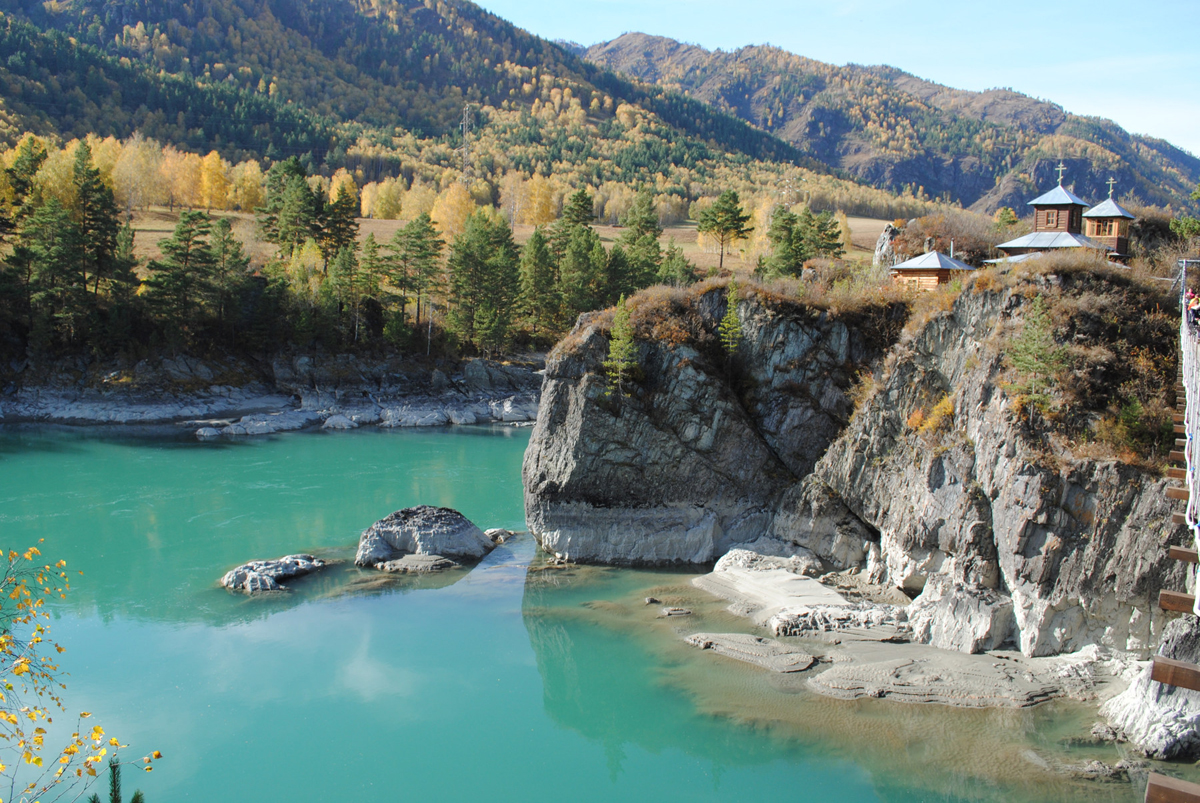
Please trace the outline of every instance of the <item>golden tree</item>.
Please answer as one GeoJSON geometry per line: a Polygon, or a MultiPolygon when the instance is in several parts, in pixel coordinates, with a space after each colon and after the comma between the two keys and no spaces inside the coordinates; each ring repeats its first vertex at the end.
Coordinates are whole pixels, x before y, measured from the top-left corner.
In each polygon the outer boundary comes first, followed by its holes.
{"type": "Polygon", "coordinates": [[[475,202],[467,188],[459,182],[455,182],[439,195],[430,214],[433,221],[444,238],[449,240],[464,232],[467,221],[476,208],[475,202]]]}
{"type": "Polygon", "coordinates": [[[229,166],[214,149],[202,159],[200,180],[201,184],[201,203],[207,209],[226,209],[230,182],[228,176],[229,166]]]}

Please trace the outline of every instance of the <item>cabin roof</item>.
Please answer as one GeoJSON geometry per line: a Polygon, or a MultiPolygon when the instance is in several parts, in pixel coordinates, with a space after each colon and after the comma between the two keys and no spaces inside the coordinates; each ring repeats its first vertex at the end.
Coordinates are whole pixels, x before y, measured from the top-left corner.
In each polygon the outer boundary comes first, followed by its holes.
{"type": "Polygon", "coordinates": [[[937,251],[931,251],[908,260],[902,263],[893,266],[892,270],[928,270],[935,269],[958,270],[975,270],[972,266],[937,251]]]}
{"type": "Polygon", "coordinates": [[[1003,257],[995,259],[985,260],[985,264],[1010,263],[1019,263],[1028,260],[1043,257],[1046,253],[1038,250],[1017,255],[1003,257]]]}
{"type": "Polygon", "coordinates": [[[1086,218],[1124,218],[1132,220],[1137,218],[1132,214],[1115,202],[1112,198],[1108,198],[1082,215],[1086,218]]]}
{"type": "Polygon", "coordinates": [[[1050,191],[1028,202],[1029,206],[1050,206],[1077,205],[1085,207],[1089,207],[1089,204],[1062,186],[1063,185],[1059,185],[1050,191]]]}
{"type": "Polygon", "coordinates": [[[1043,231],[1045,232],[1034,232],[1001,244],[996,247],[1001,250],[1022,248],[1037,249],[1086,248],[1110,252],[1112,248],[1082,235],[1072,233],[1043,231]]]}

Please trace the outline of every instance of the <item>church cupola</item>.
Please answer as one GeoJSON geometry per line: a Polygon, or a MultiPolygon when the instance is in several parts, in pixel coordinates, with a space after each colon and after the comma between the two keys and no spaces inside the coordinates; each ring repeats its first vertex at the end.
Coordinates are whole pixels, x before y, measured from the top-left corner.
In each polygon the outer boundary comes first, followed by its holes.
{"type": "Polygon", "coordinates": [[[1086,236],[1112,248],[1118,257],[1126,257],[1129,252],[1129,234],[1130,222],[1136,219],[1134,215],[1119,205],[1113,198],[1113,192],[1116,180],[1109,178],[1109,198],[1083,214],[1087,224],[1086,236]]]}
{"type": "Polygon", "coordinates": [[[1058,187],[1027,203],[1035,209],[1034,232],[1057,232],[1071,234],[1082,234],[1082,213],[1090,205],[1062,186],[1063,178],[1066,168],[1061,162],[1057,167],[1058,177],[1058,187]]]}

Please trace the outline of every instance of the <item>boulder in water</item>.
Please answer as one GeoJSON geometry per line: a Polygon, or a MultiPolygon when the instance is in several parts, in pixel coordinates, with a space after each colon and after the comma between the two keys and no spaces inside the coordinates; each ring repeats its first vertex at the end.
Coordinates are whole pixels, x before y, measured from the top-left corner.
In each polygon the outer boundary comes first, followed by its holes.
{"type": "Polygon", "coordinates": [[[409,554],[435,555],[454,560],[480,560],[496,546],[480,529],[460,513],[452,509],[421,505],[398,511],[379,521],[363,532],[355,559],[355,565],[376,567],[409,554]]]}
{"type": "Polygon", "coordinates": [[[327,562],[306,554],[294,554],[271,560],[258,560],[249,562],[227,572],[221,580],[221,585],[232,590],[239,590],[248,593],[283,590],[280,582],[308,574],[326,566],[327,562]]]}

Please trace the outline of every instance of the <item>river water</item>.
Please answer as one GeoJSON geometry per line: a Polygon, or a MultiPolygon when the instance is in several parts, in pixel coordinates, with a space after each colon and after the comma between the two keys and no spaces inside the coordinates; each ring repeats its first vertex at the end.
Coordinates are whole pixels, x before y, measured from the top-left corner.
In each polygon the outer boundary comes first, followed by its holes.
{"type": "Polygon", "coordinates": [[[203,444],[169,433],[0,427],[0,547],[23,548],[44,537],[43,553],[84,571],[54,610],[53,636],[66,647],[67,708],[89,711],[137,757],[158,748],[165,754],[153,773],[126,777],[127,793],[140,786],[150,803],[181,800],[532,801],[986,801],[1141,800],[1134,785],[1068,780],[1052,767],[1093,758],[1116,762],[1118,748],[1078,744],[1096,717],[1084,706],[1059,701],[1027,711],[963,711],[876,701],[839,702],[810,695],[799,677],[774,675],[683,646],[686,631],[750,629],[690,586],[687,573],[546,566],[527,535],[500,547],[479,566],[425,579],[388,579],[350,566],[359,531],[393,510],[422,503],[455,507],[482,527],[524,528],[519,466],[530,431],[505,427],[291,434],[234,443],[203,444]],[[240,562],[303,551],[346,561],[277,595],[249,599],[218,587],[219,575],[240,562]],[[688,622],[659,619],[648,594],[695,609],[688,622]]]}

